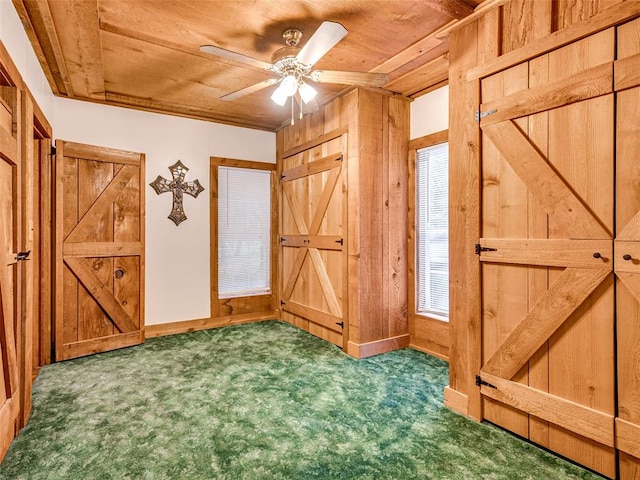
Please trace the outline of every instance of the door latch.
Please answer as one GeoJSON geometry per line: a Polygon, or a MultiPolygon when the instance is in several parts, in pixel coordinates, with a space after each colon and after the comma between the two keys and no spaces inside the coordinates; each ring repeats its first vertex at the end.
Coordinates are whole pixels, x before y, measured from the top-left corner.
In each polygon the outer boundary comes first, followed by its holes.
{"type": "Polygon", "coordinates": [[[28,258],[31,252],[30,249],[29,251],[19,252],[16,255],[16,260],[19,261],[29,260],[29,258],[28,258]]]}

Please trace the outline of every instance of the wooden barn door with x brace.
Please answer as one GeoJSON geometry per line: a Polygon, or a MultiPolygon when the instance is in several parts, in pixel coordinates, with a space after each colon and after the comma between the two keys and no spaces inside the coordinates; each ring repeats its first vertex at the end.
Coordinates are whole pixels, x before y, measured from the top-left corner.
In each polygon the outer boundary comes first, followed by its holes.
{"type": "Polygon", "coordinates": [[[483,396],[483,411],[486,419],[610,477],[616,476],[616,455],[614,446],[615,388],[614,284],[613,269],[615,116],[613,82],[616,30],[611,28],[481,80],[481,237],[476,248],[481,262],[483,363],[477,382],[483,396]]]}
{"type": "Polygon", "coordinates": [[[142,343],[144,339],[144,154],[123,151],[68,142],[56,141],[56,257],[55,342],[56,360],[63,360],[142,343]]]}
{"type": "Polygon", "coordinates": [[[283,312],[283,319],[341,347],[345,347],[346,335],[346,299],[345,292],[347,263],[345,237],[347,217],[345,183],[346,168],[342,153],[346,151],[346,133],[339,132],[334,135],[329,134],[322,137],[319,142],[311,142],[285,154],[281,159],[280,200],[280,273],[282,280],[280,287],[280,307],[283,312]]]}

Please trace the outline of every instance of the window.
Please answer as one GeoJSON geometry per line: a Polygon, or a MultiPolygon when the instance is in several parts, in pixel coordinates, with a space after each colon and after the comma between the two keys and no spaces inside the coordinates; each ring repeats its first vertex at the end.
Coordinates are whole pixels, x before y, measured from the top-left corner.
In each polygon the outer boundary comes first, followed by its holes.
{"type": "Polygon", "coordinates": [[[270,293],[271,286],[270,231],[271,215],[270,172],[262,170],[219,166],[218,172],[218,298],[226,298],[265,294],[270,293]]]}
{"type": "Polygon", "coordinates": [[[417,313],[430,314],[446,320],[449,310],[449,284],[448,233],[448,144],[446,142],[416,150],[416,230],[417,234],[416,257],[416,281],[417,313]]]}

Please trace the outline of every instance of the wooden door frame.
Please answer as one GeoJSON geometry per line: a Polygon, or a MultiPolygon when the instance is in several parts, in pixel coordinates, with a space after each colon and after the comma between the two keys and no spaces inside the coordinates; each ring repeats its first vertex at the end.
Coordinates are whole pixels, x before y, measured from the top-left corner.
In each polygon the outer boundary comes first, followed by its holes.
{"type": "Polygon", "coordinates": [[[416,309],[417,275],[416,277],[417,245],[416,219],[417,211],[417,193],[416,158],[418,150],[448,142],[448,130],[445,130],[414,139],[409,142],[408,161],[408,216],[407,220],[408,234],[407,238],[408,266],[408,313],[410,340],[410,347],[433,355],[448,361],[450,344],[449,323],[433,316],[417,313],[416,309]],[[419,322],[426,335],[420,336],[416,330],[419,322]]]}
{"type": "Polygon", "coordinates": [[[54,319],[53,315],[54,281],[53,271],[54,263],[54,244],[55,240],[53,227],[54,215],[53,205],[54,185],[54,153],[52,147],[52,128],[34,100],[34,130],[33,141],[39,144],[39,158],[34,158],[39,193],[34,200],[39,203],[35,206],[36,216],[34,238],[34,260],[37,266],[37,275],[39,283],[37,290],[38,321],[34,322],[34,329],[38,330],[38,334],[34,336],[34,341],[38,341],[38,346],[34,345],[33,371],[35,376],[40,367],[50,364],[53,358],[54,340],[54,319]]]}
{"type": "MultiPolygon", "coordinates": [[[[52,318],[49,311],[47,316],[42,316],[42,298],[44,303],[51,302],[50,292],[51,272],[42,271],[42,225],[40,221],[41,206],[40,202],[41,196],[51,191],[41,189],[42,157],[41,153],[50,143],[52,128],[30,92],[25,88],[22,98],[21,121],[21,161],[23,165],[21,177],[21,201],[22,205],[21,220],[21,236],[20,251],[30,251],[29,261],[21,265],[22,270],[21,289],[24,293],[21,299],[21,326],[17,340],[20,344],[19,349],[21,353],[19,359],[20,393],[21,401],[20,428],[26,424],[31,410],[31,396],[33,380],[38,369],[42,364],[39,358],[34,358],[34,353],[40,350],[39,345],[33,345],[41,335],[34,335],[36,329],[40,332],[42,325],[47,324],[51,328],[52,318]],[[37,150],[34,142],[38,142],[37,150]]],[[[50,349],[50,329],[47,343],[50,349]]],[[[52,251],[43,250],[50,256],[52,251]]]]}
{"type": "MultiPolygon", "coordinates": [[[[474,109],[480,106],[480,79],[466,81],[467,70],[477,66],[478,60],[478,21],[456,32],[450,38],[450,51],[465,53],[460,56],[452,56],[450,67],[450,92],[464,97],[464,108],[450,108],[449,129],[450,146],[449,151],[449,179],[457,179],[449,184],[449,222],[450,252],[456,252],[450,259],[450,316],[449,385],[445,387],[444,394],[445,406],[479,422],[483,417],[481,394],[475,383],[475,377],[479,372],[482,365],[481,343],[482,335],[481,327],[480,264],[474,250],[474,246],[480,236],[480,129],[474,117],[474,109]]],[[[486,15],[496,15],[495,10],[486,15]]],[[[453,103],[452,107],[461,106],[453,103]]]]}

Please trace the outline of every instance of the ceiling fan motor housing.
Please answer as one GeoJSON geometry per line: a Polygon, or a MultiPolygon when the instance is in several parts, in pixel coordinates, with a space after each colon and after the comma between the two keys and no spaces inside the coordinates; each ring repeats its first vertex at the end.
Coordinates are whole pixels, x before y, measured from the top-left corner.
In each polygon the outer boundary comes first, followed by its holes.
{"type": "Polygon", "coordinates": [[[295,58],[300,50],[300,48],[293,46],[289,46],[287,47],[283,47],[275,51],[272,55],[271,59],[271,63],[275,65],[279,62],[284,59],[291,58],[295,58]]]}
{"type": "Polygon", "coordinates": [[[308,75],[312,67],[311,65],[306,65],[300,62],[296,57],[300,50],[298,47],[284,47],[277,50],[272,56],[272,71],[282,76],[291,75],[296,76],[296,79],[300,79],[304,76],[308,75]]]}

